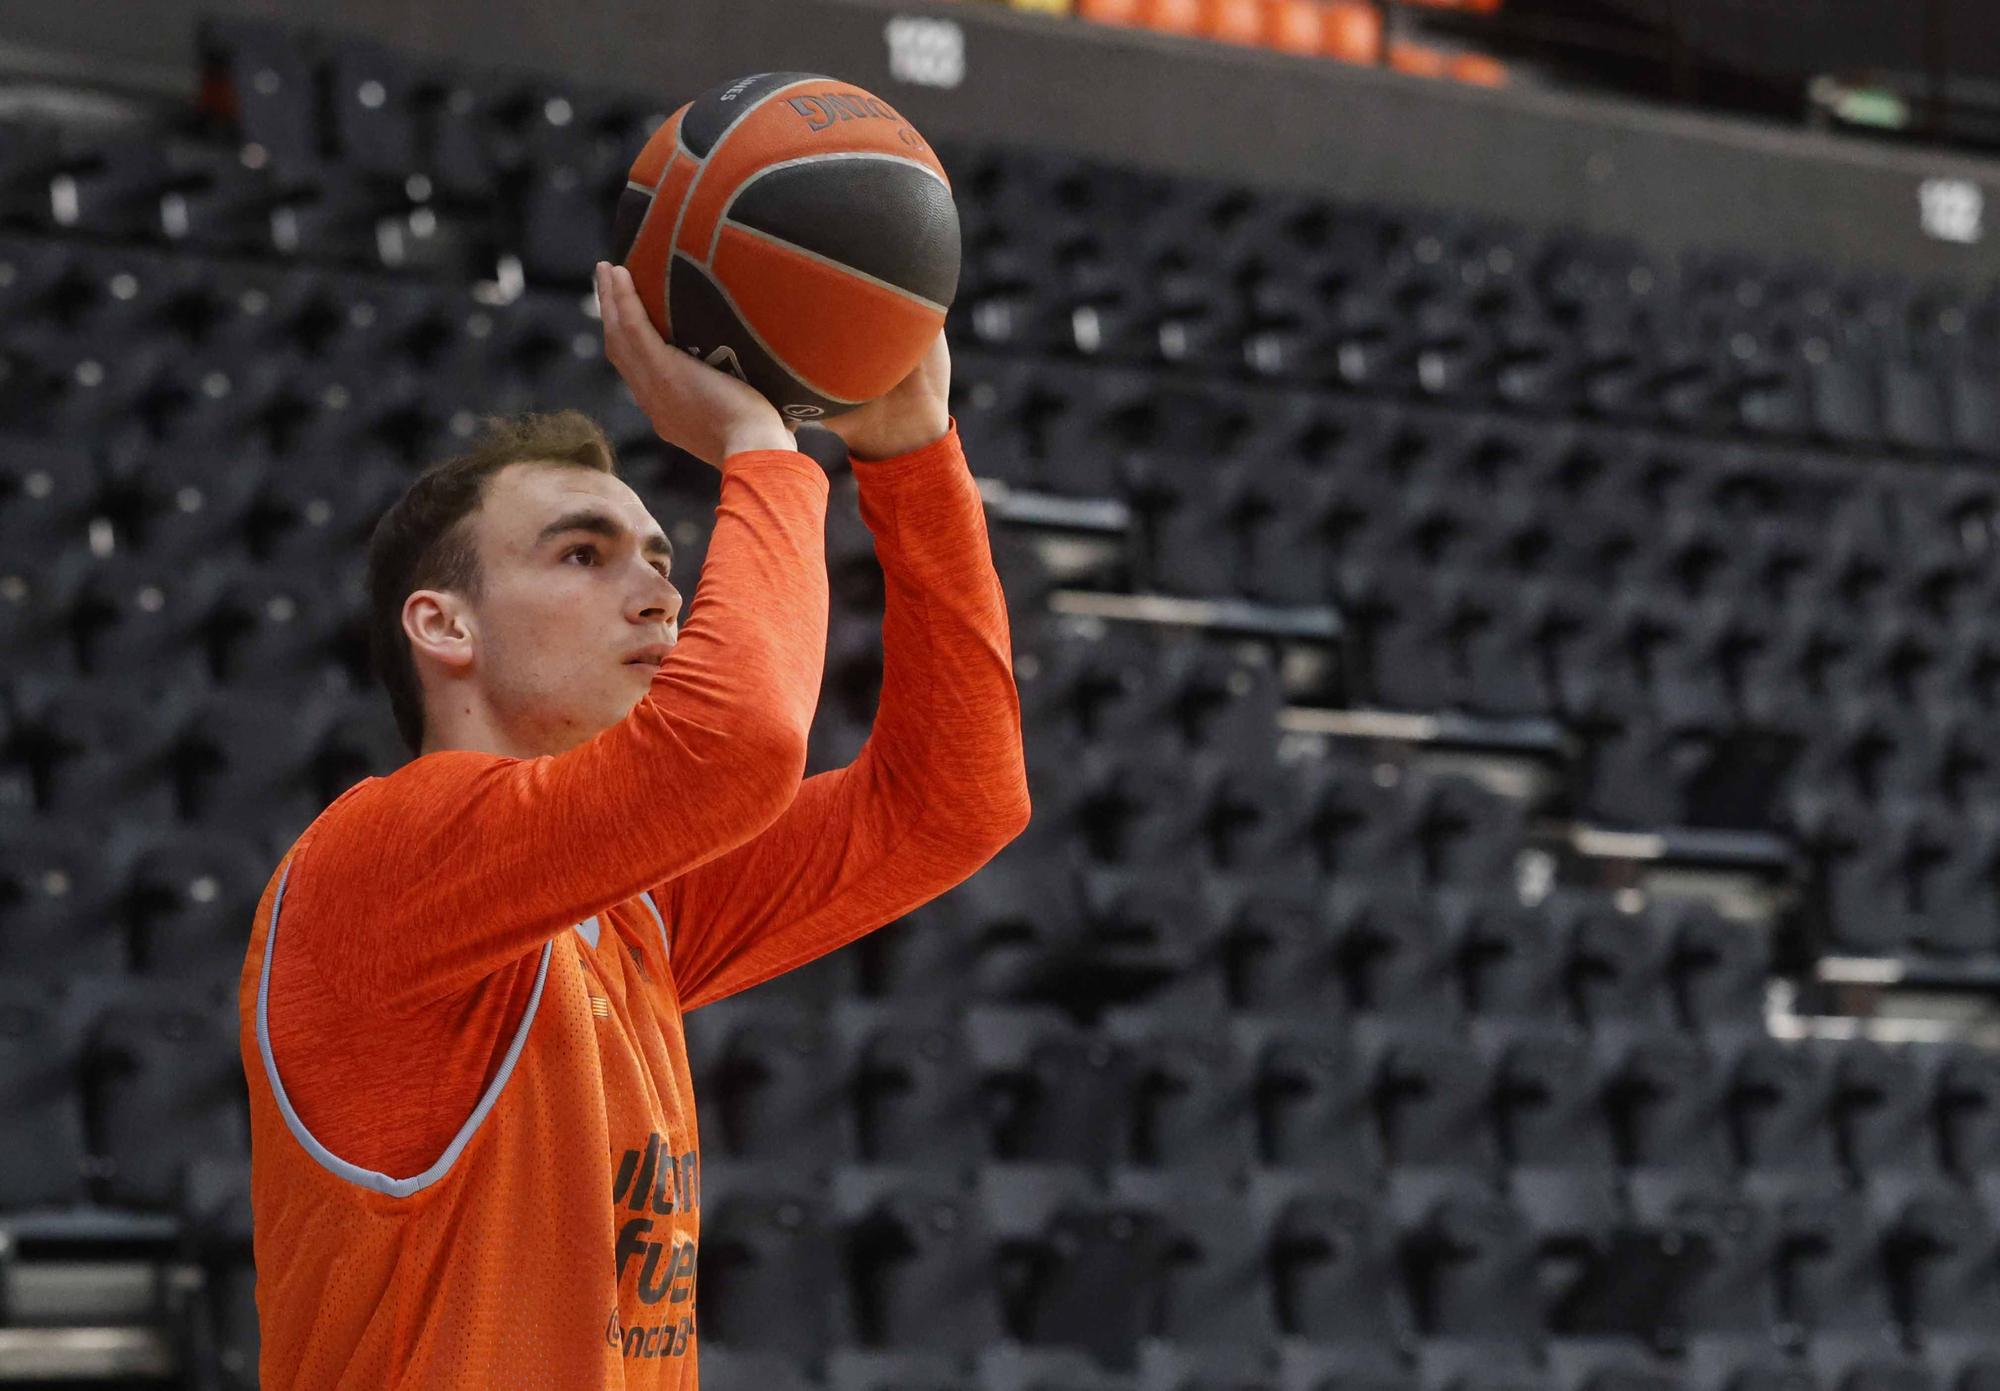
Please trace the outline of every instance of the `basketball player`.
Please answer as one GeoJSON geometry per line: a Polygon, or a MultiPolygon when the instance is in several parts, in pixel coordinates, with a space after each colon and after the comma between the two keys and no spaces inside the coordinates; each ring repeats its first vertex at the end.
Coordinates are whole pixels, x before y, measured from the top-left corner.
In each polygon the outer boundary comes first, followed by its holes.
{"type": "Polygon", "coordinates": [[[702,1172],[682,1015],[830,952],[962,882],[1024,828],[1029,815],[1008,622],[975,489],[947,405],[949,361],[942,333],[923,364],[887,396],[827,422],[846,441],[887,584],[882,693],[870,740],[850,766],[801,780],[829,622],[823,529],[830,481],[762,395],[661,340],[623,270],[597,268],[606,353],[662,437],[719,468],[722,482],[701,585],[684,623],[667,539],[639,496],[617,477],[604,435],[575,413],[515,420],[417,480],[377,526],[368,555],[378,660],[413,761],[342,793],[286,851],[260,903],[241,981],[242,1047],[252,1106],[254,1241],[266,1389],[694,1387],[702,1172]]]}

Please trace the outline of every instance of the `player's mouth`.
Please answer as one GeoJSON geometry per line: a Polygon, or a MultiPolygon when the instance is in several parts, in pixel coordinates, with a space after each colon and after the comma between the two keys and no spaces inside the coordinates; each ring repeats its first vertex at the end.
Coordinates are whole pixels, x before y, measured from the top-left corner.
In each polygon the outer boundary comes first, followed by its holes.
{"type": "Polygon", "coordinates": [[[650,670],[657,669],[664,661],[674,645],[673,641],[648,645],[629,654],[624,664],[650,670]]]}

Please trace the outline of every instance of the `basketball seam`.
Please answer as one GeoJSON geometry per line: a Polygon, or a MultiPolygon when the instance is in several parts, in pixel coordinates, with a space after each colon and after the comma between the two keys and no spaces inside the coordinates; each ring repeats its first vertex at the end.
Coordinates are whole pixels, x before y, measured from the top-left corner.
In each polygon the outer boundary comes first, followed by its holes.
{"type": "MultiPolygon", "coordinates": [[[[941,315],[948,313],[947,307],[899,286],[880,279],[843,262],[838,261],[762,230],[742,224],[731,224],[738,232],[752,236],[838,270],[845,274],[910,300],[941,315]]],[[[711,280],[715,278],[711,262],[711,280]]]]}
{"type": "Polygon", "coordinates": [[[801,156],[764,166],[738,184],[720,211],[707,253],[706,264],[711,267],[722,227],[727,221],[734,204],[744,191],[766,176],[780,170],[821,161],[865,159],[900,164],[917,169],[939,182],[950,196],[950,185],[927,165],[905,156],[873,151],[834,151],[801,156]]]}
{"type": "MultiPolygon", "coordinates": [[[[812,77],[789,84],[774,90],[749,106],[719,132],[711,143],[707,157],[695,157],[689,152],[691,158],[696,158],[696,172],[681,201],[670,236],[667,283],[662,292],[670,299],[672,257],[678,253],[678,240],[686,209],[697,193],[707,166],[707,160],[719,151],[732,131],[768,102],[786,92],[810,82],[829,80],[822,77],[812,77]]],[[[680,125],[676,129],[676,142],[679,143],[685,124],[685,112],[680,125]]]]}
{"type": "MultiPolygon", "coordinates": [[[[855,406],[864,402],[838,396],[821,388],[797,369],[782,355],[778,354],[757,330],[723,283],[712,274],[712,269],[679,252],[675,253],[690,261],[692,266],[705,277],[723,299],[738,323],[752,338],[772,362],[822,398],[842,405],[855,406]]],[[[671,281],[671,260],[669,266],[669,286],[671,281]]]]}

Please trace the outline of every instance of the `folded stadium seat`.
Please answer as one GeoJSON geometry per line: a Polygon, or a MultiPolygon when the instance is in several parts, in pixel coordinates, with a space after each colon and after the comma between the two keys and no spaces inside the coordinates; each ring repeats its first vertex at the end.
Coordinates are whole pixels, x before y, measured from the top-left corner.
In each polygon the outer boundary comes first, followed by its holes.
{"type": "Polygon", "coordinates": [[[1995,1262],[1997,1240],[1990,1215],[1980,1199],[1945,1181],[1894,1174],[1871,1179],[1865,1192],[1881,1229],[1890,1304],[1908,1345],[1920,1347],[1933,1337],[1991,1335],[1994,1308],[2000,1307],[2000,1263],[1995,1262]]]}
{"type": "Polygon", "coordinates": [[[1198,638],[1163,642],[1146,694],[1155,701],[1158,718],[1169,722],[1184,751],[1212,753],[1238,769],[1269,769],[1275,757],[1278,720],[1286,701],[1280,675],[1271,662],[1256,654],[1244,655],[1198,638]]]}
{"type": "Polygon", "coordinates": [[[402,263],[404,249],[394,238],[389,220],[410,214],[412,202],[402,185],[387,185],[340,165],[326,165],[314,171],[310,180],[289,181],[271,209],[272,248],[283,257],[301,256],[314,261],[367,269],[402,263]]]}
{"type": "Polygon", "coordinates": [[[1000,1340],[981,1350],[976,1359],[977,1386],[983,1391],[1122,1391],[1131,1384],[1131,1378],[1100,1366],[1085,1352],[1052,1348],[1031,1348],[1009,1339],[1000,1340]]]}
{"type": "Polygon", "coordinates": [[[1493,1114],[1495,1079],[1490,1063],[1471,1044],[1423,1030],[1413,1021],[1395,1021],[1385,1025],[1367,1019],[1356,1025],[1356,1042],[1370,1079],[1371,1107],[1380,1130],[1392,1193],[1402,1184],[1418,1192],[1440,1180],[1457,1185],[1474,1184],[1492,1190],[1500,1181],[1501,1167],[1493,1114]]]}
{"type": "Polygon", "coordinates": [[[945,1353],[836,1347],[826,1353],[824,1383],[829,1391],[894,1391],[898,1388],[916,1385],[960,1391],[971,1391],[976,1384],[960,1357],[945,1353]]]}
{"type": "MultiPolygon", "coordinates": [[[[1286,1355],[1325,1370],[1352,1368],[1361,1378],[1357,1385],[1388,1388],[1409,1385],[1395,1373],[1404,1368],[1414,1332],[1414,1319],[1398,1258],[1395,1230],[1377,1196],[1345,1185],[1337,1176],[1309,1168],[1260,1170],[1250,1178],[1246,1219],[1267,1250],[1272,1301],[1286,1355]]],[[[1283,1384],[1314,1388],[1350,1383],[1307,1379],[1305,1367],[1292,1363],[1296,1379],[1283,1384]]]]}
{"type": "Polygon", "coordinates": [[[320,733],[310,773],[325,805],[366,776],[388,776],[410,758],[402,743],[385,695],[363,687],[344,693],[336,693],[328,699],[329,714],[320,733]]]}
{"type": "Polygon", "coordinates": [[[139,973],[152,977],[210,979],[241,968],[245,943],[272,866],[255,840],[221,831],[161,826],[132,826],[128,832],[131,843],[119,852],[127,868],[121,876],[122,918],[131,925],[139,973]]]}
{"type": "Polygon", "coordinates": [[[1919,1043],[1888,1046],[1866,1039],[1843,1040],[1835,1051],[1832,1101],[1835,1135],[1843,1167],[1860,1178],[1941,1175],[1943,1171],[1931,1108],[1933,1078],[1950,1051],[1941,1044],[1919,1043]]]}
{"type": "Polygon", "coordinates": [[[1155,341],[1154,355],[1166,365],[1220,373],[1240,373],[1245,319],[1239,297],[1213,266],[1205,250],[1183,252],[1154,264],[1150,272],[1155,341]]]}
{"type": "Polygon", "coordinates": [[[182,817],[201,826],[251,832],[263,827],[303,830],[326,805],[315,777],[315,767],[330,719],[342,708],[339,694],[276,694],[217,687],[191,699],[189,715],[176,726],[175,772],[182,817]]]}
{"type": "Polygon", "coordinates": [[[1267,1348],[1281,1333],[1270,1291],[1268,1235],[1245,1220],[1243,1194],[1199,1173],[1177,1168],[1169,1170],[1119,1169],[1111,1173],[1108,1187],[1111,1198],[1161,1215],[1167,1228],[1168,1249],[1143,1360],[1149,1352],[1167,1362],[1213,1355],[1222,1347],[1253,1354],[1267,1348]]]}
{"type": "Polygon", "coordinates": [[[971,351],[961,353],[954,344],[950,407],[958,427],[969,468],[981,479],[994,479],[1012,486],[1030,486],[1039,478],[1038,455],[1031,452],[1033,438],[1029,427],[1031,399],[1052,399],[1038,389],[1044,372],[1036,363],[1013,361],[971,351]]]}
{"type": "Polygon", "coordinates": [[[1281,1391],[1326,1391],[1335,1387],[1347,1387],[1359,1391],[1418,1391],[1414,1372],[1405,1357],[1382,1349],[1320,1345],[1287,1338],[1279,1344],[1276,1387],[1281,1391]]]}
{"type": "Polygon", "coordinates": [[[74,623],[86,586],[96,569],[96,560],[83,543],[54,539],[44,551],[24,539],[12,544],[0,544],[0,670],[11,673],[32,671],[48,679],[69,679],[81,674],[74,623]]]}
{"type": "Polygon", "coordinates": [[[1069,352],[1078,342],[1075,320],[1047,261],[1044,247],[1029,241],[990,241],[968,258],[971,271],[955,296],[948,331],[954,328],[978,347],[1049,356],[1069,352]]]}
{"type": "Polygon", "coordinates": [[[1776,1265],[1782,1252],[1781,1233],[1772,1208],[1752,1195],[1736,1191],[1725,1179],[1708,1174],[1654,1172],[1635,1175],[1630,1184],[1631,1217],[1639,1228],[1668,1241],[1678,1240],[1704,1254],[1704,1267],[1676,1291],[1671,1305],[1661,1313],[1690,1344],[1705,1339],[1761,1337],[1774,1340],[1782,1330],[1776,1265]]]}
{"type": "Polygon", "coordinates": [[[286,22],[209,16],[199,20],[196,43],[203,63],[202,108],[246,145],[255,145],[281,166],[313,166],[327,155],[325,130],[321,123],[323,70],[320,38],[312,31],[286,22]]]}
{"type": "Polygon", "coordinates": [[[1358,1012],[1406,1021],[1424,1020],[1448,1026],[1461,1020],[1460,993],[1454,974],[1451,943],[1440,925],[1429,896],[1421,888],[1394,888],[1383,882],[1383,875],[1347,875],[1328,881],[1323,902],[1323,930],[1332,940],[1348,1005],[1358,1012]]]}
{"type": "MultiPolygon", "coordinates": [[[[799,1167],[735,1160],[704,1172],[699,1281],[701,1308],[700,1335],[704,1357],[710,1345],[781,1355],[800,1362],[818,1358],[836,1343],[837,1307],[848,1293],[841,1265],[841,1236],[822,1181],[799,1167]]],[[[668,1251],[656,1245],[638,1275],[642,1295],[651,1287],[666,1295],[668,1251]],[[654,1251],[660,1256],[660,1270],[652,1269],[654,1251]]]]}
{"type": "Polygon", "coordinates": [[[974,1006],[965,1015],[966,1037],[985,1090],[993,1101],[988,1113],[997,1152],[1004,1159],[1103,1167],[1129,1155],[1129,1128],[1139,1080],[1138,1065],[1129,1048],[1098,1031],[1081,1028],[1050,1007],[974,1006]]]}
{"type": "Polygon", "coordinates": [[[1717,1068],[1725,1073],[1729,1138],[1742,1168],[1761,1171],[1835,1172],[1840,1162],[1834,1115],[1833,1050],[1820,1040],[1779,1040],[1766,1037],[1736,1037],[1710,1041],[1717,1068]]]}
{"type": "Polygon", "coordinates": [[[1561,674],[1567,664],[1566,649],[1582,635],[1594,618],[1589,588],[1560,578],[1523,580],[1473,574],[1454,585],[1462,613],[1489,615],[1487,621],[1464,633],[1462,653],[1467,709],[1499,716],[1535,716],[1560,709],[1561,674]]]}
{"type": "Polygon", "coordinates": [[[1599,1057],[1604,1099],[1623,1168],[1692,1171],[1715,1176],[1728,1174],[1732,1160],[1725,1130],[1726,1079],[1703,1044],[1686,1035],[1654,1030],[1609,1028],[1593,1032],[1592,1047],[1599,1057]]]}
{"type": "Polygon", "coordinates": [[[714,1391],[816,1391],[825,1384],[808,1372],[806,1364],[786,1354],[756,1350],[754,1343],[742,1348],[729,1347],[704,1341],[699,1348],[701,1375],[714,1391]]]}
{"type": "Polygon", "coordinates": [[[1391,803],[1400,769],[1384,772],[1360,759],[1329,757],[1294,765],[1301,803],[1307,810],[1307,827],[1317,854],[1320,874],[1328,879],[1351,878],[1363,883],[1397,865],[1396,860],[1409,850],[1407,842],[1399,843],[1392,834],[1394,812],[1391,803]]]}
{"type": "Polygon", "coordinates": [[[1217,948],[1224,958],[1231,1007],[1254,1014],[1334,1021],[1344,1017],[1347,1003],[1335,938],[1325,930],[1323,897],[1311,879],[1278,879],[1254,876],[1204,876],[1217,919],[1217,948]]]}
{"type": "Polygon", "coordinates": [[[1240,1054],[1251,1061],[1258,1161],[1268,1168],[1304,1168],[1363,1193],[1380,1188],[1386,1163],[1378,1129],[1374,1121],[1372,1080],[1365,1060],[1357,1051],[1344,1023],[1330,1014],[1319,1018],[1270,1014],[1238,1014],[1232,1024],[1240,1054]]]}
{"type": "Polygon", "coordinates": [[[1107,1010],[1098,1024],[1103,1035],[1132,1059],[1134,1086],[1127,1112],[1130,1163],[1212,1182],[1242,1173],[1251,1162],[1255,1141],[1249,1061],[1235,1049],[1226,1014],[1220,1011],[1198,1015],[1173,1007],[1124,1006],[1107,1010]]]}
{"type": "Polygon", "coordinates": [[[979,1161],[986,1148],[977,1074],[961,1031],[944,1007],[914,1008],[909,1000],[881,1004],[850,999],[836,1004],[832,1020],[846,1099],[842,1119],[852,1128],[851,1150],[872,1164],[970,1165],[979,1161]]]}
{"type": "Polygon", "coordinates": [[[1535,1277],[1535,1253],[1531,1235],[1521,1215],[1501,1198],[1462,1187],[1398,1207],[1399,1251],[1419,1335],[1418,1363],[1427,1384],[1441,1384],[1447,1368],[1457,1372],[1475,1364],[1486,1371],[1531,1368],[1541,1361],[1545,1344],[1545,1303],[1535,1277]]]}
{"type": "Polygon", "coordinates": [[[1522,904],[1516,891],[1452,886],[1435,891],[1430,897],[1458,987],[1475,1025],[1516,1021],[1536,1023],[1558,1020],[1567,1013],[1564,947],[1551,916],[1522,904]]]}
{"type": "Polygon", "coordinates": [[[1248,1344],[1221,1343],[1203,1344],[1195,1342],[1148,1339],[1141,1344],[1134,1382],[1139,1391],[1182,1391],[1189,1387],[1205,1385],[1227,1385],[1251,1391],[1278,1391],[1279,1383],[1273,1357],[1267,1348],[1248,1344]]]}
{"type": "Polygon", "coordinates": [[[1668,935],[1667,974],[1682,1027],[1703,1032],[1753,1031],[1765,1027],[1766,998],[1772,971],[1773,946],[1771,932],[1764,924],[1734,920],[1699,901],[1660,899],[1648,905],[1648,914],[1668,935]]]}
{"type": "Polygon", "coordinates": [[[1938,1155],[1944,1170],[1960,1181],[1987,1185],[1986,1175],[2000,1169],[2000,1058],[1980,1048],[1963,1043],[1951,1043],[1925,1055],[1930,1067],[1926,1096],[1938,1155]]]}
{"type": "MultiPolygon", "coordinates": [[[[1367,547],[1348,548],[1336,558],[1335,601],[1362,651],[1368,704],[1387,709],[1423,711],[1462,705],[1469,698],[1464,673],[1448,638],[1453,633],[1470,638],[1481,631],[1477,610],[1464,600],[1476,590],[1458,579],[1409,560],[1372,562],[1378,538],[1371,536],[1367,547]]],[[[1384,555],[1390,550],[1385,534],[1378,539],[1384,555]]]]}
{"type": "MultiPolygon", "coordinates": [[[[105,483],[96,507],[111,521],[115,544],[120,551],[139,552],[144,561],[163,565],[186,566],[215,558],[218,552],[240,551],[248,524],[269,470],[277,465],[261,448],[231,448],[226,463],[206,450],[163,445],[130,450],[108,450],[105,483]]],[[[116,565],[130,558],[113,555],[106,563],[116,565]]]]}
{"type": "Polygon", "coordinates": [[[247,1155],[235,1156],[199,1156],[190,1161],[177,1204],[185,1251],[200,1268],[204,1284],[197,1301],[187,1356],[191,1376],[222,1388],[250,1388],[256,1381],[261,1336],[255,1294],[250,1163],[247,1155]]]}
{"type": "Polygon", "coordinates": [[[1649,913],[1622,911],[1607,893],[1560,887],[1545,898],[1537,911],[1547,922],[1562,959],[1563,983],[1570,1011],[1579,1025],[1598,1033],[1616,1026],[1641,1030],[1670,1030],[1676,1023],[1668,971],[1671,942],[1665,923],[1649,913]]]}
{"type": "Polygon", "coordinates": [[[853,1167],[834,1172],[831,1203],[840,1229],[848,1286],[843,1315],[843,1340],[871,1348],[970,1354],[1000,1337],[999,1302],[992,1239],[985,1228],[982,1204],[964,1177],[935,1169],[853,1167]]]}
{"type": "Polygon", "coordinates": [[[1888,444],[1914,450],[1935,451],[1949,447],[1949,430],[1942,387],[1929,367],[1913,362],[1892,360],[1881,364],[1882,432],[1888,444]]]}
{"type": "Polygon", "coordinates": [[[1390,800],[1383,834],[1393,854],[1381,867],[1377,883],[1422,892],[1444,884],[1503,887],[1514,883],[1514,865],[1527,833],[1525,808],[1517,798],[1495,791],[1468,775],[1406,771],[1390,800]]]}
{"type": "MultiPolygon", "coordinates": [[[[1061,918],[1054,918],[1039,959],[1020,978],[1034,980],[1026,996],[1064,1005],[1134,1002],[1169,1010],[1223,1010],[1227,1003],[1222,944],[1227,876],[1203,872],[1192,866],[1085,866],[1080,875],[1082,921],[1070,935],[1063,935],[1061,918]]],[[[1033,893],[1046,903],[1049,879],[1045,857],[1039,874],[1020,874],[1023,896],[1033,893]]],[[[1024,855],[1017,868],[1034,862],[1024,855]]],[[[1253,870],[1243,878],[1263,878],[1253,870]]]]}
{"type": "Polygon", "coordinates": [[[1065,825],[1081,840],[1081,848],[1091,861],[1116,864],[1168,864],[1199,848],[1204,808],[1179,798],[1183,780],[1177,771],[1153,761],[1144,750],[1111,743],[1084,748],[1073,777],[1058,779],[1052,767],[1041,781],[1051,794],[1050,831],[1065,825]]]}
{"type": "Polygon", "coordinates": [[[358,551],[365,553],[368,537],[386,509],[405,492],[411,479],[404,468],[378,455],[363,453],[348,458],[349,470],[336,474],[295,459],[296,468],[272,470],[265,482],[249,532],[253,553],[265,565],[329,572],[358,551]]]}
{"type": "Polygon", "coordinates": [[[1940,1386],[1938,1374],[1925,1358],[1897,1347],[1889,1335],[1856,1335],[1840,1332],[1829,1332],[1806,1339],[1805,1357],[1819,1385],[1844,1391],[1933,1391],[1940,1386]]]}
{"type": "Polygon", "coordinates": [[[1227,874],[1266,874],[1277,877],[1310,876],[1318,864],[1312,841],[1310,805],[1300,792],[1312,784],[1293,775],[1289,769],[1254,765],[1241,767],[1224,751],[1191,751],[1182,761],[1188,797],[1198,817],[1193,846],[1202,869],[1227,874]]]}
{"type": "Polygon", "coordinates": [[[1243,316],[1240,366],[1255,377],[1286,381],[1322,379],[1332,371],[1333,321],[1321,305],[1317,280],[1305,267],[1281,266],[1259,275],[1243,288],[1243,316]]]}
{"type": "Polygon", "coordinates": [[[415,108],[426,77],[418,60],[376,41],[356,36],[327,34],[323,37],[326,127],[337,158],[344,165],[381,176],[398,178],[423,169],[415,108]]]}
{"type": "Polygon", "coordinates": [[[717,1002],[689,1016],[689,1034],[698,1035],[699,1047],[690,1046],[690,1059],[703,1097],[704,1141],[713,1153],[752,1161],[807,1156],[817,1165],[854,1157],[851,1132],[841,1113],[851,1103],[831,1065],[837,1056],[831,1026],[821,1011],[791,1002],[746,995],[717,1002]]]}
{"type": "MultiPolygon", "coordinates": [[[[85,1020],[72,1003],[72,984],[49,974],[10,974],[0,977],[0,1096],[10,1120],[0,1135],[0,1213],[66,1207],[88,1201],[89,1146],[82,1085],[85,1020]]],[[[5,958],[15,967],[36,965],[9,950],[5,958]]]]}
{"type": "Polygon", "coordinates": [[[90,521],[97,514],[101,493],[97,471],[90,449],[75,442],[60,442],[0,430],[0,554],[42,557],[42,565],[61,546],[84,546],[90,542],[90,521]]]}
{"type": "Polygon", "coordinates": [[[65,231],[116,241],[142,241],[162,235],[161,200],[177,175],[165,145],[150,139],[123,135],[114,140],[86,137],[47,173],[50,221],[65,231]]]}
{"type": "Polygon", "coordinates": [[[201,634],[217,682],[234,688],[294,692],[343,684],[335,647],[349,614],[332,578],[293,566],[262,565],[244,560],[221,564],[201,634]]]}
{"type": "Polygon", "coordinates": [[[238,1039],[239,1025],[235,1005],[225,999],[234,971],[214,977],[208,989],[196,992],[189,983],[105,977],[93,978],[100,995],[90,1012],[86,1089],[93,1140],[105,1158],[103,1195],[113,1205],[156,1209],[172,1205],[180,1194],[188,1162],[202,1156],[240,1156],[248,1149],[248,1105],[238,1039]]]}
{"type": "Polygon", "coordinates": [[[1912,950],[1953,956],[1991,952],[2000,935],[1989,875],[1992,846],[1990,821],[1983,836],[1969,845],[1959,832],[1958,823],[1924,803],[1900,802],[1855,817],[1852,850],[1838,843],[1822,850],[1831,943],[1851,954],[1882,955],[1912,950]]]}
{"type": "Polygon", "coordinates": [[[1083,930],[1083,900],[1075,868],[1058,860],[1052,866],[1049,847],[1023,838],[1000,852],[979,874],[888,927],[863,936],[854,946],[857,971],[871,993],[897,998],[953,1000],[1029,1000],[1054,990],[1075,989],[1079,978],[1064,971],[1075,961],[1083,930]]]}
{"type": "Polygon", "coordinates": [[[114,973],[128,969],[131,953],[120,903],[130,853],[117,846],[108,846],[101,825],[39,816],[9,821],[0,852],[0,955],[15,973],[53,975],[70,971],[114,973]]]}
{"type": "Polygon", "coordinates": [[[1813,437],[1839,447],[1864,448],[1883,443],[1882,382],[1877,365],[1857,355],[1809,362],[1808,371],[1811,413],[1810,425],[1813,437]]]}
{"type": "Polygon", "coordinates": [[[34,810],[48,816],[96,817],[113,808],[124,818],[161,821],[174,819],[178,806],[173,749],[178,730],[186,715],[186,693],[142,688],[126,683],[45,675],[31,670],[16,682],[15,743],[8,760],[26,769],[34,796],[34,810]]]}
{"type": "Polygon", "coordinates": [[[1617,1167],[1616,1150],[1600,1104],[1601,1082],[1589,1044],[1579,1033],[1555,1024],[1510,1020],[1481,1020],[1473,1026],[1475,1043],[1493,1074],[1493,1101],[1502,1157],[1509,1168],[1509,1185],[1519,1199],[1532,1198],[1544,1206],[1567,1185],[1581,1190],[1600,1188],[1617,1167]]]}
{"type": "Polygon", "coordinates": [[[1293,564],[1297,561],[1258,560],[1272,547],[1275,523],[1291,499],[1285,486],[1289,476],[1257,458],[1218,463],[1197,478],[1188,478],[1171,505],[1149,508],[1143,530],[1141,583],[1159,592],[1202,597],[1254,597],[1257,574],[1274,563],[1293,564]]]}
{"type": "Polygon", "coordinates": [[[1990,366],[1958,366],[1945,377],[1948,437],[1953,448],[1965,454],[1989,460],[2000,454],[2000,386],[1996,386],[1990,366]]]}
{"type": "Polygon", "coordinates": [[[1679,1391],[1683,1384],[1680,1360],[1637,1345],[1619,1335],[1594,1337],[1567,1337],[1552,1339],[1549,1346],[1550,1375],[1554,1386],[1564,1391],[1679,1391]]]}
{"type": "Polygon", "coordinates": [[[80,243],[61,237],[10,229],[0,233],[0,307],[11,327],[46,321],[68,322],[77,313],[77,274],[74,269],[80,255],[80,243]]]}
{"type": "Polygon", "coordinates": [[[1173,1235],[1169,1217],[1150,1204],[1121,1201],[1102,1191],[1083,1168],[1054,1164],[990,1164],[981,1168],[977,1182],[982,1208],[1000,1263],[998,1284],[1007,1331],[1032,1347],[1070,1348],[1086,1352],[1104,1367],[1129,1371],[1149,1323],[1172,1252],[1173,1235]]]}

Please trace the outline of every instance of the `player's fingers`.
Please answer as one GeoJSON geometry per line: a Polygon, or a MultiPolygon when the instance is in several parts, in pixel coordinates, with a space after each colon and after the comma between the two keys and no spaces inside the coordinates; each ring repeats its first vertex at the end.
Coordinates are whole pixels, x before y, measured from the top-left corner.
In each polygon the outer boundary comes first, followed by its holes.
{"type": "Polygon", "coordinates": [[[683,355],[668,345],[655,328],[627,268],[613,267],[614,293],[619,302],[622,334],[636,362],[644,364],[655,374],[673,373],[681,369],[683,355]]]}
{"type": "Polygon", "coordinates": [[[596,286],[600,319],[608,350],[618,329],[618,308],[609,273],[610,267],[605,263],[600,262],[596,271],[596,286]]]}

